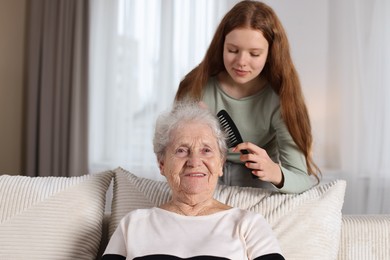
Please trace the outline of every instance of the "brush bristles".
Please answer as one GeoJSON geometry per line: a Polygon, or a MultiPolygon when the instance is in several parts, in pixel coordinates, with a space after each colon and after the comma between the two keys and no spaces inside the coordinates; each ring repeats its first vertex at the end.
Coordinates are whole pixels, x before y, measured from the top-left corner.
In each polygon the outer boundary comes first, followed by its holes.
{"type": "Polygon", "coordinates": [[[234,132],[231,128],[229,122],[222,116],[224,115],[219,115],[218,117],[220,121],[221,126],[223,127],[227,135],[227,144],[229,148],[236,146],[239,143],[234,132]]]}

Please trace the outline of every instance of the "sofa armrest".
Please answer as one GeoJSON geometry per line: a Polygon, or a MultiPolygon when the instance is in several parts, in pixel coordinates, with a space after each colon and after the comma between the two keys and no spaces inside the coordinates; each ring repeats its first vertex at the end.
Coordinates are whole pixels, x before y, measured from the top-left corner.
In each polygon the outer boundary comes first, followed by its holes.
{"type": "Polygon", "coordinates": [[[363,259],[361,260],[374,259],[390,259],[390,215],[343,215],[342,220],[342,225],[339,251],[338,258],[340,260],[352,259],[356,260],[363,259]]]}

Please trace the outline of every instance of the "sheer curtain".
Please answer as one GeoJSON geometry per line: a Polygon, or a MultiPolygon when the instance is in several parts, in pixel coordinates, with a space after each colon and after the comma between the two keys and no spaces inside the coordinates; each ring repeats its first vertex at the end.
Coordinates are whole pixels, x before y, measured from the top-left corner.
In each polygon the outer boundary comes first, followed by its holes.
{"type": "Polygon", "coordinates": [[[330,58],[328,102],[329,108],[328,127],[328,143],[332,144],[328,152],[329,166],[340,171],[339,177],[347,180],[347,189],[344,207],[344,211],[348,213],[390,213],[390,73],[390,2],[386,0],[375,0],[371,1],[359,0],[350,0],[346,1],[330,1],[330,29],[329,46],[330,58]]]}
{"type": "Polygon", "coordinates": [[[224,14],[237,1],[177,0],[96,0],[91,2],[91,36],[90,69],[90,154],[89,165],[92,172],[114,168],[121,166],[145,177],[161,179],[152,147],[152,137],[156,115],[171,105],[180,79],[191,69],[201,61],[217,25],[224,14]]]}

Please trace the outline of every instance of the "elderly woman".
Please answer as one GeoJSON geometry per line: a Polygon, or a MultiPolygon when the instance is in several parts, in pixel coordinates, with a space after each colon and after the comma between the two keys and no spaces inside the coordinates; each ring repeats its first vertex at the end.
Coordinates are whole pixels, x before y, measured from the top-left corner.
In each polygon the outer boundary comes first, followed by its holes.
{"type": "Polygon", "coordinates": [[[159,117],[156,126],[154,140],[154,149],[161,173],[165,177],[172,191],[172,199],[165,204],[149,209],[140,209],[131,212],[122,219],[117,229],[114,233],[103,256],[103,260],[112,259],[232,259],[236,260],[245,259],[283,259],[278,242],[269,225],[261,215],[229,206],[214,199],[213,195],[218,179],[223,173],[223,166],[227,150],[225,139],[225,135],[221,129],[217,120],[208,110],[200,107],[194,103],[177,103],[172,111],[159,117]]]}

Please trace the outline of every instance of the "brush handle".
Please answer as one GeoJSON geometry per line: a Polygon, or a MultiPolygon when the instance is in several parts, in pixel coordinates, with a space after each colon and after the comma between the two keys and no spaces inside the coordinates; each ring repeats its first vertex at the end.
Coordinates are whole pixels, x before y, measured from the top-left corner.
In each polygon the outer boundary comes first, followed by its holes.
{"type": "MultiPolygon", "coordinates": [[[[249,154],[249,151],[245,149],[239,151],[243,154],[249,154]]],[[[253,179],[258,179],[258,176],[257,176],[252,173],[253,174],[251,174],[253,179]]]]}

